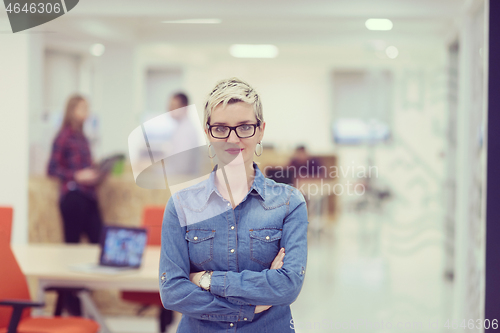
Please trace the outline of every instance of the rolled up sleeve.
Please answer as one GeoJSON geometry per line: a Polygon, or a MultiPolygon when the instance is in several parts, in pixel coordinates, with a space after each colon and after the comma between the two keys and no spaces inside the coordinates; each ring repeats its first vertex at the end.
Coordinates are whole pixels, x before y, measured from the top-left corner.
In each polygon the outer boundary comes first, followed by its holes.
{"type": "Polygon", "coordinates": [[[255,305],[249,305],[238,300],[232,302],[225,298],[203,290],[191,282],[189,278],[190,270],[190,262],[187,243],[185,239],[186,227],[182,227],[175,206],[173,195],[167,203],[163,218],[160,263],[160,295],[163,306],[167,309],[174,310],[198,319],[214,321],[252,321],[254,317],[255,305]]]}
{"type": "Polygon", "coordinates": [[[212,294],[251,304],[264,305],[288,305],[294,302],[301,290],[304,281],[307,259],[307,231],[308,227],[307,210],[305,200],[301,192],[293,188],[288,200],[288,212],[284,220],[281,247],[285,247],[285,255],[282,269],[266,269],[260,272],[245,270],[241,272],[225,271],[215,271],[212,276],[210,290],[212,294]]]}

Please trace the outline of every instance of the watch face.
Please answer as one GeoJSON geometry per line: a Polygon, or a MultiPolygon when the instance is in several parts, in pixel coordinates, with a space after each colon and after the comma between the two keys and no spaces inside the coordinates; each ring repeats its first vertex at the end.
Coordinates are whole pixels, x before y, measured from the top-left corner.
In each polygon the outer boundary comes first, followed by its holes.
{"type": "Polygon", "coordinates": [[[208,287],[208,281],[209,283],[207,276],[204,274],[201,279],[200,282],[200,286],[205,289],[209,288],[208,287]]]}

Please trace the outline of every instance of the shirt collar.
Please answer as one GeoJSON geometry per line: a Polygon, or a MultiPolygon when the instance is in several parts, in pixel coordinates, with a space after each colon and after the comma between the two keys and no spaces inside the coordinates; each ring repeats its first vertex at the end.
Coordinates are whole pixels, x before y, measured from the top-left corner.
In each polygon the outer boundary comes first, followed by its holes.
{"type": "MultiPolygon", "coordinates": [[[[253,162],[253,166],[255,170],[255,176],[254,181],[249,191],[255,191],[259,194],[263,201],[265,201],[265,177],[260,170],[256,162],[253,162]]],[[[207,202],[212,192],[216,191],[215,180],[215,176],[218,165],[215,165],[209,177],[205,193],[205,203],[207,202]]]]}

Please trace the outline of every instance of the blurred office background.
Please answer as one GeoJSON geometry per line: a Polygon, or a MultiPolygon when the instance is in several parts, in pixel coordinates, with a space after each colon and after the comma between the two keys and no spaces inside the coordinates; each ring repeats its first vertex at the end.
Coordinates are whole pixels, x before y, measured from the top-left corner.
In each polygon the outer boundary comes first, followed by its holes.
{"type": "MultiPolygon", "coordinates": [[[[169,99],[174,92],[185,91],[202,119],[205,98],[218,79],[236,76],[248,81],[262,96],[266,129],[261,166],[287,166],[297,146],[305,146],[310,156],[338,170],[338,177],[329,177],[345,193],[307,193],[311,226],[307,277],[301,294],[292,307],[297,332],[329,332],[323,321],[348,321],[439,322],[442,331],[446,319],[479,319],[483,317],[484,279],[485,92],[487,0],[454,0],[264,1],[111,1],[83,0],[68,14],[31,30],[12,35],[5,12],[0,11],[0,104],[2,117],[0,146],[2,150],[0,204],[14,206],[13,244],[63,242],[57,203],[57,182],[45,176],[52,142],[60,124],[67,97],[78,91],[88,97],[92,115],[84,126],[96,161],[116,153],[128,154],[127,137],[137,126],[167,111],[169,99]],[[363,194],[346,194],[348,184],[363,186],[363,194]],[[389,21],[367,21],[373,18],[389,21]]],[[[167,203],[169,190],[147,190],[136,186],[129,163],[115,170],[98,191],[105,223],[140,226],[143,207],[167,203]]],[[[138,305],[124,301],[111,291],[93,294],[99,307],[115,332],[156,332],[155,308],[136,316],[138,305]]],[[[348,329],[357,332],[385,332],[390,330],[359,328],[348,329]]]]}

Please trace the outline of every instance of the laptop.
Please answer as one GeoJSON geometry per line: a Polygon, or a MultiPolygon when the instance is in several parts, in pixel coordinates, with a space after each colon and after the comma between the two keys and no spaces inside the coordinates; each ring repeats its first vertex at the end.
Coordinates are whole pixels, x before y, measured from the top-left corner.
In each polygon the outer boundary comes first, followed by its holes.
{"type": "Polygon", "coordinates": [[[123,154],[116,154],[102,160],[98,165],[97,167],[100,173],[101,173],[105,174],[110,172],[113,168],[115,163],[117,162],[125,159],[125,155],[123,154]]]}
{"type": "Polygon", "coordinates": [[[101,236],[99,263],[88,263],[72,265],[69,268],[82,272],[93,273],[114,274],[124,272],[133,272],[140,268],[142,261],[145,248],[147,244],[147,229],[143,228],[138,228],[114,226],[104,226],[101,236]]]}
{"type": "Polygon", "coordinates": [[[102,182],[103,182],[106,177],[112,170],[116,162],[121,161],[125,159],[125,155],[121,154],[117,154],[109,157],[103,160],[98,164],[96,168],[99,174],[97,182],[98,184],[102,182]]]}
{"type": "Polygon", "coordinates": [[[142,262],[143,253],[147,243],[147,230],[143,228],[137,228],[110,226],[105,226],[103,232],[101,242],[101,251],[99,265],[104,266],[130,268],[136,269],[140,267],[142,262]]]}

